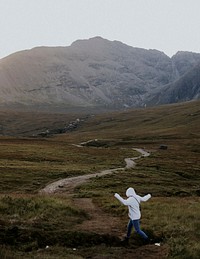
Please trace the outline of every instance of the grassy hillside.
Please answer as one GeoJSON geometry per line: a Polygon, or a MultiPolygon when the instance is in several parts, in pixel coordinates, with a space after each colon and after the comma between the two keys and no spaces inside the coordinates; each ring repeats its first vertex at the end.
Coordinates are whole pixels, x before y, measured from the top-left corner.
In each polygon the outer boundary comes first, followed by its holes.
{"type": "MultiPolygon", "coordinates": [[[[162,107],[136,110],[92,116],[85,120],[75,131],[46,138],[10,137],[0,136],[0,165],[0,254],[0,258],[144,258],[165,258],[167,253],[169,258],[197,258],[200,253],[199,239],[200,227],[199,215],[200,211],[200,165],[199,161],[200,145],[200,101],[162,107]],[[125,233],[125,226],[127,222],[127,210],[114,199],[113,194],[118,191],[123,197],[128,186],[134,187],[139,194],[152,193],[152,198],[149,202],[142,204],[142,227],[150,236],[162,239],[161,247],[150,246],[143,246],[137,235],[133,234],[129,248],[121,246],[119,242],[120,233],[125,233]],[[152,154],[148,157],[139,159],[135,168],[117,172],[103,177],[96,177],[78,187],[71,193],[67,193],[64,187],[59,193],[50,195],[40,195],[38,191],[49,183],[59,179],[91,173],[110,168],[125,167],[124,158],[136,156],[133,146],[144,148],[152,154]],[[91,224],[95,217],[84,203],[90,199],[102,217],[106,215],[103,225],[97,226],[95,232],[91,224]],[[73,145],[92,139],[97,139],[81,148],[73,145]],[[159,149],[161,144],[168,146],[166,150],[159,149]]],[[[26,130],[35,130],[38,126],[42,127],[42,120],[51,122],[48,126],[54,125],[55,118],[47,114],[37,125],[37,120],[29,118],[24,122],[26,130]]],[[[17,134],[21,134],[19,125],[17,134]]]]}

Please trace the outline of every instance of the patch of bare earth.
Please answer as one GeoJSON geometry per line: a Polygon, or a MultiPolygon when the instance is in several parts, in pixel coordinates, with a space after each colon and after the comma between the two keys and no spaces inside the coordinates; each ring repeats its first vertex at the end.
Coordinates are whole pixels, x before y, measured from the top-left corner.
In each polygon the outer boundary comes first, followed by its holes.
{"type": "MultiPolygon", "coordinates": [[[[89,214],[90,218],[78,226],[77,230],[81,231],[85,231],[92,232],[100,234],[108,234],[122,238],[126,232],[126,228],[122,224],[119,217],[114,217],[106,213],[100,208],[95,204],[93,203],[91,198],[77,198],[73,200],[74,204],[78,207],[84,210],[89,214]]],[[[148,245],[142,245],[139,247],[134,244],[134,240],[130,240],[130,245],[126,247],[122,247],[119,249],[114,249],[112,256],[112,258],[121,259],[145,259],[143,258],[152,259],[161,259],[167,258],[169,252],[169,248],[167,245],[161,244],[161,246],[155,246],[154,244],[148,245]]],[[[89,258],[100,259],[111,259],[110,255],[103,255],[98,254],[89,258]]]]}
{"type": "MultiPolygon", "coordinates": [[[[109,234],[113,236],[122,238],[126,232],[126,226],[123,226],[121,221],[119,217],[115,217],[105,212],[93,202],[91,198],[72,198],[75,206],[85,211],[89,215],[89,219],[82,222],[75,230],[79,231],[83,231],[92,232],[99,234],[109,234]]],[[[112,248],[111,254],[107,255],[106,254],[102,255],[100,252],[92,255],[87,258],[100,259],[106,259],[110,258],[117,259],[144,259],[142,258],[151,259],[158,259],[167,258],[169,253],[169,249],[167,245],[161,244],[161,246],[156,246],[153,244],[149,245],[135,246],[134,244],[134,240],[130,240],[130,244],[127,248],[122,246],[120,247],[112,248]]],[[[63,179],[50,184],[39,192],[45,194],[64,193],[69,196],[73,197],[74,189],[75,187],[84,183],[90,179],[97,176],[101,176],[115,172],[119,170],[124,170],[135,166],[136,164],[134,160],[144,157],[149,156],[149,153],[141,149],[135,149],[142,155],[132,158],[126,158],[125,160],[126,164],[125,168],[108,169],[97,173],[69,178],[63,179]]]]}
{"type": "Polygon", "coordinates": [[[121,225],[120,220],[118,217],[114,217],[107,213],[106,213],[100,208],[95,204],[93,203],[91,198],[75,198],[77,199],[73,199],[74,203],[77,207],[82,209],[86,211],[89,215],[89,219],[84,221],[78,228],[80,230],[94,232],[100,234],[109,234],[115,236],[121,236],[124,234],[119,230],[122,228],[118,227],[121,225]]]}

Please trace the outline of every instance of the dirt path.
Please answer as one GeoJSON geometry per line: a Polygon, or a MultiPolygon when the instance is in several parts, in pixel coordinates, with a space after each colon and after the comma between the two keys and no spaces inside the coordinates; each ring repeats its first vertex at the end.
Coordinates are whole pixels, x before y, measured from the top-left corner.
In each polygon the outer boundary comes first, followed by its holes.
{"type": "Polygon", "coordinates": [[[52,194],[63,190],[64,187],[64,191],[70,193],[74,190],[75,187],[81,184],[94,177],[107,175],[117,171],[119,171],[127,169],[132,168],[136,165],[135,160],[136,160],[142,157],[146,157],[150,155],[151,154],[147,152],[142,149],[134,148],[134,150],[135,150],[141,154],[139,156],[131,158],[125,158],[125,160],[126,166],[123,168],[107,169],[97,173],[84,175],[80,176],[72,177],[59,180],[48,185],[43,189],[39,191],[41,192],[39,193],[48,194],[52,194]]]}
{"type": "MultiPolygon", "coordinates": [[[[134,148],[140,155],[136,157],[130,158],[125,158],[125,162],[126,164],[124,168],[107,169],[97,173],[86,175],[68,178],[57,181],[50,184],[40,191],[40,193],[47,194],[61,193],[65,193],[72,197],[73,203],[76,207],[86,211],[90,218],[84,221],[79,225],[77,227],[77,231],[86,231],[93,232],[99,234],[109,234],[113,236],[122,237],[126,232],[126,226],[123,226],[121,221],[119,217],[115,217],[105,212],[93,202],[91,198],[73,198],[73,192],[75,187],[85,182],[94,177],[98,176],[102,176],[113,173],[119,171],[124,170],[135,167],[136,163],[135,160],[140,158],[149,156],[151,154],[141,149],[134,148]]],[[[123,255],[119,253],[115,258],[124,258],[131,259],[135,258],[140,259],[145,258],[150,259],[154,259],[167,258],[169,253],[169,249],[167,245],[162,245],[161,247],[153,245],[147,245],[132,249],[131,248],[123,250],[123,255]]],[[[94,256],[95,259],[109,258],[111,257],[104,257],[98,256],[94,256]]]]}
{"type": "MultiPolygon", "coordinates": [[[[100,234],[110,234],[114,236],[118,236],[119,237],[124,235],[125,230],[125,226],[121,226],[122,223],[118,217],[114,217],[110,214],[106,213],[96,205],[93,202],[91,198],[72,198],[75,206],[82,209],[86,211],[90,217],[90,220],[85,220],[82,224],[78,226],[78,230],[88,231],[93,232],[100,234]]],[[[69,195],[72,195],[75,187],[85,182],[94,177],[98,176],[102,176],[116,172],[128,169],[135,167],[136,162],[134,161],[142,157],[146,157],[151,154],[142,149],[138,149],[134,148],[140,155],[136,157],[130,158],[124,158],[126,164],[124,168],[119,168],[103,170],[97,173],[67,178],[54,182],[48,185],[39,192],[43,194],[65,193],[69,195]]],[[[77,147],[82,147],[81,145],[77,145],[77,147]]]]}
{"type": "MultiPolygon", "coordinates": [[[[89,231],[101,234],[110,234],[114,236],[121,236],[125,233],[120,231],[124,227],[120,227],[121,223],[119,218],[106,213],[96,205],[93,203],[91,198],[72,198],[75,206],[84,210],[89,214],[90,218],[89,220],[85,220],[82,224],[77,227],[81,230],[89,231]]],[[[138,149],[134,148],[140,155],[136,157],[130,158],[124,158],[126,164],[124,168],[107,169],[97,173],[67,178],[54,182],[48,185],[43,189],[39,192],[44,194],[65,193],[71,196],[75,187],[85,182],[94,177],[98,176],[102,176],[116,172],[128,169],[135,167],[136,162],[134,161],[142,157],[146,157],[151,154],[142,149],[138,149]]],[[[78,145],[77,145],[79,147],[83,147],[78,145]]],[[[125,231],[125,226],[124,229],[125,231]]]]}
{"type": "Polygon", "coordinates": [[[120,227],[121,222],[119,218],[118,217],[114,217],[110,214],[106,213],[99,207],[95,204],[93,202],[91,198],[76,198],[78,199],[73,199],[73,202],[77,207],[82,209],[87,212],[87,214],[91,217],[87,220],[83,221],[83,223],[82,224],[78,226],[77,230],[88,231],[100,234],[109,234],[113,236],[117,236],[120,237],[124,235],[124,232],[121,231],[122,227],[120,227]]]}

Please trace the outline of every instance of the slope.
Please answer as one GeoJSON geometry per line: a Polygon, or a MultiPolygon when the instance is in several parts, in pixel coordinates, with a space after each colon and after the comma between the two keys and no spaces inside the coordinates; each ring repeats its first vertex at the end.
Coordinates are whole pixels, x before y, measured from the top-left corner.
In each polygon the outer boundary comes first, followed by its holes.
{"type": "Polygon", "coordinates": [[[171,103],[184,102],[190,100],[196,100],[200,98],[200,63],[186,73],[178,80],[175,82],[164,87],[161,91],[161,92],[154,96],[153,100],[150,101],[150,103],[154,103],[161,104],[171,103]]]}
{"type": "MultiPolygon", "coordinates": [[[[66,108],[73,107],[95,107],[116,108],[143,106],[149,93],[153,92],[160,87],[164,85],[172,82],[177,78],[178,74],[175,66],[170,58],[162,52],[155,50],[148,50],[140,48],[134,48],[117,41],[111,41],[98,37],[87,40],[78,40],[68,47],[40,47],[29,50],[19,52],[0,60],[0,105],[17,108],[19,106],[40,108],[47,106],[53,107],[57,106],[66,108]]],[[[196,61],[197,54],[194,56],[196,61]]]]}

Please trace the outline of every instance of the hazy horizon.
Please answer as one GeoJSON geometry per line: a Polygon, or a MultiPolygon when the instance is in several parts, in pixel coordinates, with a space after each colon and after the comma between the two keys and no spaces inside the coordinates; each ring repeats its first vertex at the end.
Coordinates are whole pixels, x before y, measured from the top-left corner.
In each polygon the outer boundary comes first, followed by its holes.
{"type": "Polygon", "coordinates": [[[80,39],[87,39],[98,36],[112,41],[115,40],[120,41],[130,46],[148,49],[156,49],[171,57],[179,51],[188,51],[200,53],[200,36],[199,32],[200,16],[199,17],[200,3],[198,0],[169,0],[165,1],[151,0],[69,0],[28,0],[0,0],[0,8],[1,12],[0,19],[1,36],[0,41],[0,58],[2,58],[19,51],[41,46],[69,46],[73,42],[80,39]]]}

